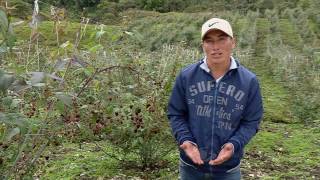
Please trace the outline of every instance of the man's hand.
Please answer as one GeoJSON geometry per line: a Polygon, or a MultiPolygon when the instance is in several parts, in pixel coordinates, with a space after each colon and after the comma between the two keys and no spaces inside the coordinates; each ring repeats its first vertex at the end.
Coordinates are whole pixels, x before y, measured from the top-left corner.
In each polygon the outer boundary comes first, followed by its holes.
{"type": "Polygon", "coordinates": [[[204,164],[203,160],[201,159],[199,150],[198,150],[197,146],[196,146],[190,142],[186,141],[181,145],[180,144],[180,148],[184,150],[184,151],[187,155],[195,164],[200,165],[204,164]]]}
{"type": "Polygon", "coordinates": [[[232,143],[226,143],[222,149],[221,150],[219,154],[216,159],[212,160],[209,161],[209,164],[212,165],[217,165],[221,164],[226,161],[230,159],[232,156],[234,151],[234,147],[232,143]]]}

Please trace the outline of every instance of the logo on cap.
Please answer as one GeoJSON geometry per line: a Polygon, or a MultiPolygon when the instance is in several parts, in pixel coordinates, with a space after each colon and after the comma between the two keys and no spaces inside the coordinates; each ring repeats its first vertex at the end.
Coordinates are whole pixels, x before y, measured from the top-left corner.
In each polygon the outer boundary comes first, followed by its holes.
{"type": "Polygon", "coordinates": [[[213,22],[213,23],[208,25],[208,27],[210,27],[214,25],[215,24],[220,23],[218,22],[213,22]]]}

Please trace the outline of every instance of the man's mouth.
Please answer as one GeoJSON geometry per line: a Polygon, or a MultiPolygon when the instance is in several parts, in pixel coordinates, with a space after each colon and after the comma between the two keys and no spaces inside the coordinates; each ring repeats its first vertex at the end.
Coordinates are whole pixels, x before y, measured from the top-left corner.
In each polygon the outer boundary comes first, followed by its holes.
{"type": "Polygon", "coordinates": [[[211,56],[215,57],[219,57],[222,56],[222,53],[211,53],[211,56]]]}

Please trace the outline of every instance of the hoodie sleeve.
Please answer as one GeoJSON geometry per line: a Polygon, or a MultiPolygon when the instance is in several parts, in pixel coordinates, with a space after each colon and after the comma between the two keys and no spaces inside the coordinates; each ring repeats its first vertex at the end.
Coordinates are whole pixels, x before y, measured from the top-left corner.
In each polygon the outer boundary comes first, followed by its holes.
{"type": "Polygon", "coordinates": [[[195,144],[196,144],[195,140],[189,128],[188,122],[188,118],[187,105],[185,95],[185,89],[182,78],[182,77],[181,73],[177,78],[174,86],[172,92],[171,96],[169,100],[168,109],[168,114],[167,114],[172,130],[174,136],[179,145],[180,145],[185,141],[190,141],[195,144]]]}
{"type": "Polygon", "coordinates": [[[244,147],[257,132],[258,131],[260,122],[262,118],[263,113],[263,109],[262,100],[259,84],[256,78],[256,77],[251,81],[251,85],[250,87],[251,91],[248,95],[248,101],[246,106],[239,126],[236,132],[235,133],[229,140],[234,146],[234,152],[236,152],[244,148],[244,147]]]}

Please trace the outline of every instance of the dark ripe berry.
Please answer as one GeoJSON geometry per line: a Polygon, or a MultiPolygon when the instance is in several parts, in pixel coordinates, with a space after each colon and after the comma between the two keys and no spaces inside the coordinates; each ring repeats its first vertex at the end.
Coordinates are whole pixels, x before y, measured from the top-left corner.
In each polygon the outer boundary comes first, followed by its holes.
{"type": "Polygon", "coordinates": [[[137,116],[141,111],[141,109],[139,108],[137,108],[135,112],[137,116]]]}
{"type": "Polygon", "coordinates": [[[45,159],[48,160],[49,160],[49,156],[45,156],[45,159]]]}
{"type": "Polygon", "coordinates": [[[108,100],[111,101],[112,101],[112,97],[109,97],[108,100]]]}
{"type": "Polygon", "coordinates": [[[115,116],[118,116],[120,114],[117,112],[115,112],[115,116]]]}

